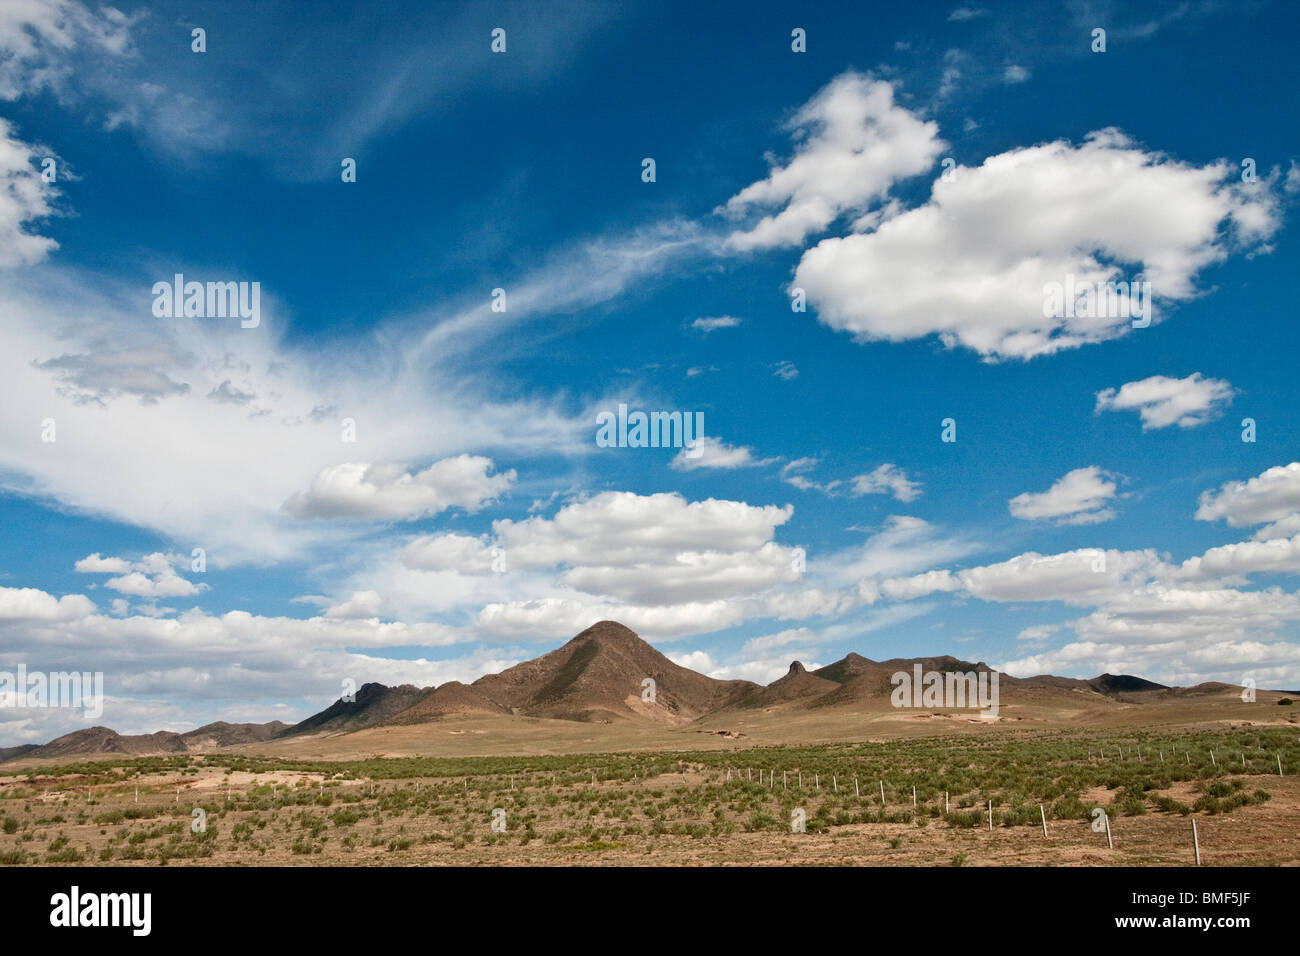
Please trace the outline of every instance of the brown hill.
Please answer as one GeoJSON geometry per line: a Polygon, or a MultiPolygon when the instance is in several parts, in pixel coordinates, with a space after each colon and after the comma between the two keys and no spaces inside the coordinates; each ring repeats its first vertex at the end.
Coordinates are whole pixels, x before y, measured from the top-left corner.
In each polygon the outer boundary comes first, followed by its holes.
{"type": "Polygon", "coordinates": [[[1130,675],[1113,675],[1106,672],[1099,676],[1088,681],[1089,685],[1100,693],[1108,694],[1133,693],[1142,693],[1152,691],[1161,691],[1170,689],[1163,685],[1130,675]]]}
{"type": "Polygon", "coordinates": [[[588,628],[560,648],[496,674],[484,676],[471,685],[474,690],[512,713],[586,721],[638,716],[671,723],[689,721],[726,705],[737,697],[757,687],[749,681],[719,681],[674,663],[623,625],[604,620],[588,628]],[[642,699],[647,677],[655,682],[653,703],[642,699]]]}
{"type": "Polygon", "coordinates": [[[390,687],[377,683],[366,683],[358,690],[353,701],[347,701],[341,698],[324,710],[292,726],[277,736],[284,737],[320,733],[338,733],[358,730],[384,721],[403,711],[418,701],[421,696],[433,688],[418,688],[410,684],[390,687]]]}
{"type": "Polygon", "coordinates": [[[839,688],[840,684],[832,680],[807,671],[801,662],[794,660],[785,676],[764,687],[759,687],[745,694],[736,701],[734,706],[744,708],[767,708],[791,702],[819,697],[839,688]]]}
{"type": "Polygon", "coordinates": [[[493,701],[472,687],[457,681],[451,681],[425,693],[412,705],[384,722],[390,725],[398,725],[419,723],[444,717],[480,713],[506,714],[511,711],[493,701]]]}
{"type": "MultiPolygon", "coordinates": [[[[626,734],[675,733],[678,726],[707,717],[727,715],[750,733],[766,725],[800,739],[824,736],[824,727],[850,716],[856,723],[864,711],[879,719],[891,712],[892,676],[898,672],[992,672],[988,665],[945,656],[874,661],[854,653],[811,673],[794,661],[786,675],[764,687],[748,681],[719,681],[676,664],[620,623],[602,620],[553,651],[467,685],[453,681],[438,687],[363,685],[353,701],[340,701],[295,725],[213,723],[182,734],[121,735],[104,726],[69,733],[45,745],[0,749],[0,761],[102,754],[155,754],[213,750],[230,746],[285,743],[314,734],[318,740],[373,727],[398,728],[457,716],[489,719],[519,716],[586,721],[618,721],[626,734]],[[643,699],[647,677],[655,682],[653,699],[643,699]]],[[[1009,719],[1078,725],[1121,719],[1135,705],[1172,714],[1196,714],[1201,707],[1236,698],[1241,689],[1231,684],[1207,683],[1188,688],[1169,687],[1129,675],[1104,674],[1088,680],[1042,675],[1021,679],[999,674],[1000,703],[1010,708],[1009,719]]],[[[963,720],[965,715],[936,713],[934,708],[908,708],[907,721],[944,717],[963,720]]],[[[1262,691],[1272,702],[1278,692],[1262,691]]]]}
{"type": "Polygon", "coordinates": [[[179,734],[164,731],[145,735],[122,735],[108,727],[97,726],[66,734],[21,756],[36,758],[60,757],[105,753],[139,755],[186,752],[187,748],[184,741],[179,734]]]}
{"type": "Polygon", "coordinates": [[[816,676],[830,680],[838,684],[842,684],[875,666],[876,662],[850,651],[844,658],[811,672],[816,676]]]}
{"type": "Polygon", "coordinates": [[[233,724],[222,721],[214,722],[180,735],[189,750],[205,751],[213,748],[253,742],[260,742],[271,739],[290,729],[290,725],[277,720],[266,723],[247,723],[233,724]]]}
{"type": "MultiPolygon", "coordinates": [[[[838,672],[852,675],[832,691],[810,702],[810,706],[829,707],[844,705],[878,704],[886,707],[890,706],[890,696],[895,687],[892,678],[895,673],[903,672],[912,677],[915,672],[915,666],[919,664],[923,673],[928,671],[949,672],[992,672],[984,662],[972,663],[948,656],[900,659],[898,658],[877,662],[851,654],[843,660],[822,669],[839,668],[838,672]],[[850,658],[857,658],[850,664],[845,664],[850,658]]],[[[1003,681],[1013,679],[999,675],[1000,690],[1003,681]]]]}

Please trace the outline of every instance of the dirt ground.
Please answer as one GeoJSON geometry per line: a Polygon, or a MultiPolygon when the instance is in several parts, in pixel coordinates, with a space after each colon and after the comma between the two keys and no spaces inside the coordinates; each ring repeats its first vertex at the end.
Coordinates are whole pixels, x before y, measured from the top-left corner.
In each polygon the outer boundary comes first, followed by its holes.
{"type": "MultiPolygon", "coordinates": [[[[496,793],[458,788],[457,782],[329,780],[319,773],[230,773],[212,767],[183,775],[150,775],[125,786],[78,787],[66,780],[59,791],[2,801],[4,816],[17,822],[18,832],[0,834],[2,861],[158,866],[157,848],[174,847],[166,865],[487,865],[705,865],[728,866],[821,865],[882,866],[1111,865],[1189,865],[1194,861],[1191,820],[1196,819],[1203,865],[1300,865],[1300,777],[1245,776],[1246,789],[1266,788],[1271,799],[1218,814],[1154,812],[1111,818],[1113,849],[1107,847],[1106,836],[1081,820],[1049,820],[1046,838],[1040,824],[965,828],[931,817],[925,823],[852,823],[796,834],[782,828],[747,833],[743,825],[727,833],[626,832],[609,832],[588,840],[575,831],[575,820],[594,819],[611,831],[619,831],[619,817],[595,814],[601,796],[692,800],[729,786],[701,773],[662,774],[649,780],[554,785],[542,778],[502,778],[491,783],[496,793]],[[531,806],[556,810],[538,821],[529,840],[519,828],[498,835],[491,832],[491,809],[522,792],[531,806]],[[192,856],[191,807],[207,806],[207,825],[215,831],[206,855],[192,856]],[[423,813],[399,804],[429,794],[433,785],[441,788],[423,813]],[[158,814],[141,819],[112,820],[117,812],[158,814]],[[326,793],[334,800],[327,808],[310,804],[326,793]],[[360,819],[333,818],[341,809],[360,819]],[[241,824],[246,833],[243,839],[233,838],[241,824]]],[[[1187,801],[1195,795],[1191,783],[1180,783],[1163,794],[1187,801]]],[[[1085,798],[1103,805],[1110,799],[1102,787],[1085,798]]],[[[631,813],[623,824],[646,820],[631,813]]],[[[17,784],[0,780],[0,790],[17,784]]]]}

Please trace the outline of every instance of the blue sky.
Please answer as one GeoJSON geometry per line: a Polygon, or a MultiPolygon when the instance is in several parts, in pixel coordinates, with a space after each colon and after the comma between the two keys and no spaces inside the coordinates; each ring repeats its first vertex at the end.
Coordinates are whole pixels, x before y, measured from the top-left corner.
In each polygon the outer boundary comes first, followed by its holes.
{"type": "MultiPolygon", "coordinates": [[[[186,728],[211,719],[297,719],[338,696],[342,680],[425,683],[470,679],[545,651],[602,617],[622,620],[680,662],[717,676],[771,681],[795,658],[823,665],[852,650],[874,658],[949,653],[1023,674],[1125,671],[1172,683],[1256,678],[1262,686],[1300,686],[1300,490],[1291,280],[1296,268],[1296,17],[1285,3],[750,5],[598,4],[117,4],[32,0],[0,9],[0,232],[0,390],[0,668],[105,672],[105,723],[127,732],[186,728]],[[699,450],[597,446],[596,415],[618,408],[703,413],[706,437],[699,450]],[[179,273],[196,282],[259,282],[261,319],[155,316],[153,284],[179,273]],[[1099,310],[1073,318],[1044,314],[1045,283],[1149,281],[1151,324],[1099,310]]],[[[86,723],[76,710],[11,708],[0,716],[4,741],[43,740],[86,723]]]]}

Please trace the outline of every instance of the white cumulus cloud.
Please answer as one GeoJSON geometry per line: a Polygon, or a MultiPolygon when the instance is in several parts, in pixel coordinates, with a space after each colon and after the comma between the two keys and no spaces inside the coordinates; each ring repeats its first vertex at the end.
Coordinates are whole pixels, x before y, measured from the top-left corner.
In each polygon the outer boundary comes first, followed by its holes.
{"type": "Polygon", "coordinates": [[[1025,492],[1009,500],[1010,513],[1015,517],[1028,520],[1054,519],[1067,524],[1086,524],[1102,522],[1114,518],[1114,511],[1106,505],[1116,496],[1117,484],[1096,465],[1073,470],[1058,480],[1046,491],[1038,493],[1025,492]]]}
{"type": "Polygon", "coordinates": [[[1135,410],[1140,413],[1143,431],[1176,425],[1183,428],[1195,427],[1211,420],[1222,407],[1231,402],[1235,391],[1227,380],[1207,378],[1198,372],[1181,379],[1158,375],[1125,384],[1118,389],[1110,388],[1096,393],[1096,412],[1108,410],[1135,410]]]}

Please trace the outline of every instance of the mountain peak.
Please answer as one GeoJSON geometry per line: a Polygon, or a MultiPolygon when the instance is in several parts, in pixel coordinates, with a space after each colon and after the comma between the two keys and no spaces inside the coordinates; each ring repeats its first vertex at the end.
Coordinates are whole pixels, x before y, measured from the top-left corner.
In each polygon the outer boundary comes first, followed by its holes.
{"type": "Polygon", "coordinates": [[[755,686],[747,682],[719,681],[676,664],[631,630],[618,622],[605,620],[591,625],[558,649],[495,674],[482,676],[470,686],[475,692],[505,710],[525,715],[583,720],[605,720],[615,717],[640,716],[672,723],[685,721],[718,708],[732,697],[755,686]],[[649,686],[655,689],[651,699],[641,696],[649,686]]]}
{"type": "Polygon", "coordinates": [[[806,673],[806,670],[803,664],[799,661],[795,660],[790,665],[788,672],[789,675],[794,675],[806,673]]]}
{"type": "Polygon", "coordinates": [[[822,677],[841,684],[870,669],[874,666],[874,662],[854,652],[849,652],[844,658],[821,668],[814,672],[815,676],[822,677]]]}
{"type": "Polygon", "coordinates": [[[633,644],[638,645],[647,643],[633,631],[619,622],[608,620],[602,620],[585,629],[573,638],[570,643],[586,642],[590,641],[602,644],[626,645],[633,644]]]}

